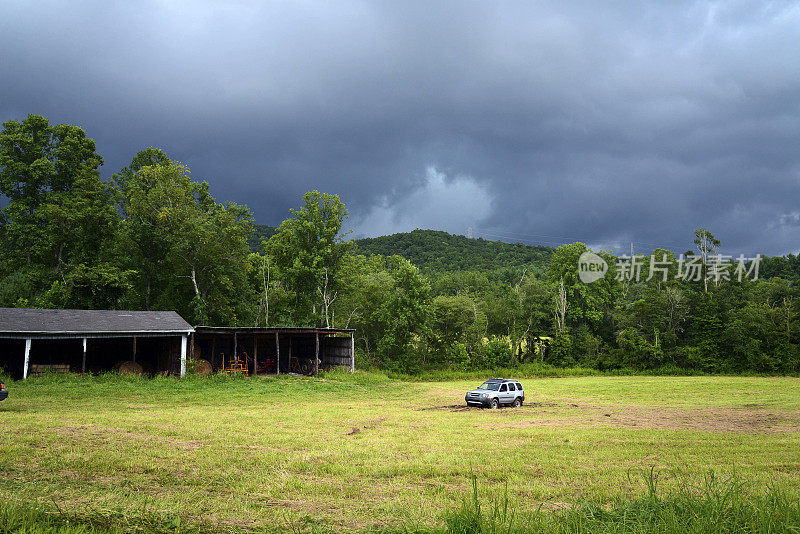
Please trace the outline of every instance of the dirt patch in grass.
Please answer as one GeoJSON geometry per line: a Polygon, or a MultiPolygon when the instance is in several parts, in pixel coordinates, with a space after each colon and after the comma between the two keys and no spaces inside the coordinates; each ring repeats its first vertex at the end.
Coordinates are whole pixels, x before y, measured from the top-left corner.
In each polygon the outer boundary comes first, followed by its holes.
{"type": "Polygon", "coordinates": [[[355,435],[360,433],[363,431],[372,429],[378,426],[378,425],[386,420],[385,416],[381,418],[377,418],[371,419],[358,423],[354,426],[352,426],[351,430],[346,433],[346,435],[355,435]]]}
{"type": "Polygon", "coordinates": [[[800,412],[758,409],[751,406],[737,407],[690,409],[635,407],[616,408],[609,409],[607,417],[611,423],[628,428],[638,428],[672,430],[696,430],[720,433],[744,433],[753,434],[776,433],[800,433],[800,412]]]}
{"type": "Polygon", "coordinates": [[[469,406],[465,404],[459,404],[455,405],[446,405],[418,408],[414,411],[448,411],[455,412],[470,411],[481,410],[481,408],[476,406],[469,406]]]}
{"type": "Polygon", "coordinates": [[[609,405],[603,406],[588,404],[578,401],[569,400],[565,402],[532,402],[519,409],[501,409],[492,421],[479,425],[486,428],[494,428],[498,426],[527,427],[566,427],[581,428],[620,427],[630,429],[669,430],[689,430],[719,433],[769,434],[782,433],[800,433],[800,410],[781,410],[765,409],[761,404],[748,404],[738,407],[699,408],[695,409],[630,405],[609,405]]]}

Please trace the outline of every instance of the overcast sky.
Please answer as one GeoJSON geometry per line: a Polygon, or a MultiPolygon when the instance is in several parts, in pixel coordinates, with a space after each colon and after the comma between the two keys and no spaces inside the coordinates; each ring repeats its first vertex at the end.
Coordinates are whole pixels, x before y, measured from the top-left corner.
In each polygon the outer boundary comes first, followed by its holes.
{"type": "Polygon", "coordinates": [[[637,253],[661,246],[681,252],[691,247],[693,229],[704,225],[722,240],[725,253],[750,255],[796,253],[800,248],[800,6],[797,2],[633,2],[540,2],[406,2],[231,2],[174,1],[154,2],[61,2],[4,0],[0,5],[0,120],[22,119],[31,112],[84,128],[105,158],[105,177],[127,165],[138,150],[154,145],[190,167],[194,178],[208,180],[217,199],[247,204],[259,223],[277,225],[311,188],[339,194],[349,207],[354,235],[379,235],[426,227],[494,239],[551,245],[579,241],[624,253],[633,241],[637,253]]]}

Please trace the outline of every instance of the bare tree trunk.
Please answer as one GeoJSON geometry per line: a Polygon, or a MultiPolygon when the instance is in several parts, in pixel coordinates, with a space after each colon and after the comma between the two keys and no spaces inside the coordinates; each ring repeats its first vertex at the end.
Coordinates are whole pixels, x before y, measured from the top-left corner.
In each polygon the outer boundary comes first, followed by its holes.
{"type": "Polygon", "coordinates": [[[786,319],[786,330],[787,340],[790,340],[791,336],[791,332],[790,328],[792,316],[792,297],[783,297],[783,303],[785,311],[786,319]]]}
{"type": "Polygon", "coordinates": [[[564,286],[563,277],[561,277],[557,296],[556,297],[555,308],[556,330],[559,335],[564,333],[565,329],[565,318],[567,307],[567,298],[566,291],[564,286]]]}
{"type": "Polygon", "coordinates": [[[145,295],[145,308],[148,312],[150,309],[150,305],[151,283],[151,275],[149,272],[146,276],[145,295]]]}
{"type": "Polygon", "coordinates": [[[63,249],[64,247],[63,243],[60,243],[58,247],[58,251],[56,255],[56,260],[54,268],[54,272],[57,273],[60,271],[60,266],[62,262],[63,249]]]}
{"type": "Polygon", "coordinates": [[[268,326],[269,308],[268,292],[269,278],[269,263],[265,257],[262,266],[262,279],[264,291],[265,307],[265,327],[268,326]],[[265,265],[266,267],[266,278],[265,275],[265,265]]]}
{"type": "Polygon", "coordinates": [[[335,292],[332,296],[328,290],[329,280],[327,267],[324,271],[322,286],[318,291],[320,294],[322,302],[322,309],[325,321],[325,326],[329,329],[331,326],[331,318],[330,307],[335,300],[339,292],[335,292]]]}
{"type": "Polygon", "coordinates": [[[196,278],[196,271],[194,265],[192,265],[191,270],[191,279],[192,283],[195,294],[199,301],[201,299],[201,295],[199,289],[196,278]]]}

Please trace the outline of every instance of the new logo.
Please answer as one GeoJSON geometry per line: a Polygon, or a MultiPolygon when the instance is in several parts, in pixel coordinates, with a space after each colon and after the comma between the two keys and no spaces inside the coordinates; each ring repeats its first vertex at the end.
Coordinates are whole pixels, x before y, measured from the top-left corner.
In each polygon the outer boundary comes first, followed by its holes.
{"type": "Polygon", "coordinates": [[[604,277],[604,276],[608,270],[608,264],[602,257],[590,251],[586,251],[579,256],[578,267],[578,272],[580,280],[584,283],[589,284],[604,277]]]}

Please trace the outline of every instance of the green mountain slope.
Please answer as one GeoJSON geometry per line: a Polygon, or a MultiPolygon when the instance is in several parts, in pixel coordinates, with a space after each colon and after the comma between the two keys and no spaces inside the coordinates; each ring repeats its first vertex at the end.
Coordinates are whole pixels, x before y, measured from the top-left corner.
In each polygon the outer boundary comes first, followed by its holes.
{"type": "Polygon", "coordinates": [[[520,243],[507,243],[499,241],[488,241],[481,238],[473,239],[440,231],[418,229],[411,232],[356,240],[358,254],[401,255],[425,271],[453,271],[476,270],[485,271],[533,264],[542,269],[546,267],[554,250],[550,247],[525,245],[520,243]]]}
{"type": "Polygon", "coordinates": [[[253,233],[249,236],[248,241],[249,248],[253,252],[262,252],[262,241],[266,240],[276,233],[277,227],[259,224],[253,224],[253,233]]]}
{"type": "MultiPolygon", "coordinates": [[[[395,255],[403,256],[424,271],[431,272],[445,272],[470,270],[484,271],[533,265],[538,270],[544,270],[547,266],[554,249],[550,247],[491,241],[480,238],[472,239],[439,231],[418,229],[411,232],[355,240],[357,253],[367,255],[378,254],[386,256],[395,255]]],[[[251,250],[255,252],[262,252],[261,242],[275,234],[276,227],[265,225],[255,224],[253,233],[248,240],[251,250]]]]}

